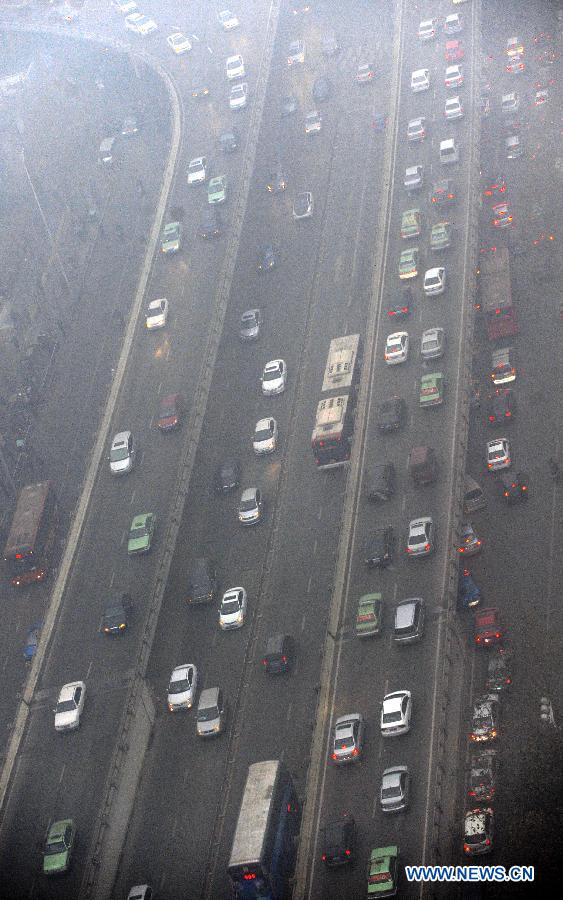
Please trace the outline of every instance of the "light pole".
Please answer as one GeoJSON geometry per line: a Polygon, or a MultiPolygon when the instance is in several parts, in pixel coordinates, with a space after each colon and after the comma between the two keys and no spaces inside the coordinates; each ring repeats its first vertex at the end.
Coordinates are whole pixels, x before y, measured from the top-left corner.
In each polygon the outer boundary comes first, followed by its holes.
{"type": "Polygon", "coordinates": [[[67,275],[65,270],[42,207],[26,162],[23,144],[20,148],[21,158],[28,182],[32,192],[43,223],[51,249],[53,258],[56,260],[58,268],[65,284],[68,293],[70,296],[70,286],[67,275]]]}

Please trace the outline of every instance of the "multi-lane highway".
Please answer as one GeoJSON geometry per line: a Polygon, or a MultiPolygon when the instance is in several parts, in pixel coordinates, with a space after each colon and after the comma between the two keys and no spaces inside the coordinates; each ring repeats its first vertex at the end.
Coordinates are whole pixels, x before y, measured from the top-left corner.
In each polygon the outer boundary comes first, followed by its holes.
{"type": "MultiPolygon", "coordinates": [[[[364,896],[366,859],[372,846],[400,843],[402,862],[431,861],[459,848],[459,772],[457,755],[464,670],[475,678],[463,619],[455,618],[456,544],[469,392],[470,312],[477,242],[480,35],[478,3],[463,5],[464,83],[459,89],[466,117],[444,124],[444,99],[459,92],[444,88],[444,35],[424,44],[416,35],[425,10],[400,9],[396,22],[381,19],[381,3],[336,12],[326,4],[295,18],[284,5],[272,48],[266,5],[240,12],[241,28],[224,35],[209,9],[167,10],[159,32],[140,44],[171,72],[181,101],[183,138],[167,204],[184,210],[185,248],[173,260],[155,259],[149,271],[146,299],[167,296],[171,313],[165,330],[147,335],[141,314],[108,435],[129,427],[141,444],[133,473],[115,481],[102,460],[53,638],[41,675],[2,826],[2,875],[13,896],[77,896],[85,873],[89,873],[112,753],[143,632],[143,619],[161,588],[159,561],[174,552],[145,679],[156,716],[142,770],[113,896],[125,896],[131,883],[148,881],[162,897],[229,896],[226,866],[248,763],[283,756],[303,798],[307,789],[298,890],[309,897],[364,896]],[[358,434],[349,471],[315,472],[309,438],[330,339],[336,335],[361,331],[369,342],[358,411],[358,434]],[[190,434],[160,435],[154,425],[159,396],[181,389],[191,407],[216,298],[233,252],[237,261],[228,289],[228,306],[176,548],[165,544],[179,461],[190,446],[190,434]],[[170,715],[165,704],[170,670],[185,661],[197,664],[201,687],[219,684],[228,698],[228,732],[211,745],[197,738],[193,712],[170,715]],[[233,634],[219,631],[217,604],[189,608],[185,598],[190,569],[199,555],[217,562],[220,591],[243,584],[249,596],[246,624],[233,634]],[[188,188],[185,173],[190,157],[208,154],[211,174],[227,174],[226,233],[217,241],[198,243],[195,229],[206,200],[205,187],[188,188]],[[39,875],[41,842],[50,819],[73,816],[80,839],[71,875],[53,887],[39,875]],[[319,826],[346,810],[353,811],[359,830],[358,863],[350,872],[328,873],[320,865],[319,826]],[[236,520],[238,493],[216,498],[212,489],[214,469],[228,456],[241,462],[241,487],[260,486],[264,496],[264,522],[244,530],[236,520]],[[368,722],[361,765],[338,771],[329,761],[333,719],[345,712],[361,712],[368,722]],[[51,710],[62,682],[84,678],[89,694],[79,735],[56,735],[51,710]],[[412,779],[411,809],[398,817],[385,817],[377,805],[381,771],[393,763],[408,764],[412,779]],[[413,724],[409,735],[384,741],[379,734],[379,707],[385,692],[403,688],[413,692],[413,724]],[[396,602],[414,595],[426,599],[426,632],[418,646],[397,647],[391,637],[396,602]],[[259,662],[269,634],[291,632],[297,643],[296,668],[288,679],[266,679],[259,662]],[[128,589],[136,610],[129,633],[114,642],[96,633],[109,590],[128,589]],[[410,316],[397,326],[386,309],[402,293],[397,264],[402,248],[417,245],[421,251],[410,316]],[[380,590],[387,605],[382,636],[360,643],[354,634],[357,599],[369,590],[380,590]],[[152,554],[128,560],[125,540],[132,514],[151,511],[158,517],[152,554]],[[409,519],[431,514],[436,526],[436,550],[429,559],[408,560],[405,549],[409,519]],[[230,112],[224,59],[238,51],[244,55],[251,100],[246,110],[230,112]],[[395,556],[387,571],[367,570],[363,544],[374,527],[393,525],[395,556]],[[434,446],[440,463],[437,483],[416,489],[405,471],[411,447],[434,446]],[[365,485],[375,464],[388,459],[397,467],[397,488],[391,501],[376,506],[365,499],[365,485]],[[330,77],[335,95],[322,106],[323,126],[319,135],[305,136],[303,116],[312,106],[311,87],[320,74],[330,77]],[[377,403],[395,394],[405,399],[408,414],[401,432],[383,436],[377,428],[377,403]],[[276,454],[260,459],[251,452],[254,424],[265,415],[275,416],[281,433],[276,454]],[[259,390],[265,362],[280,357],[288,364],[288,385],[282,396],[266,399],[259,390]],[[438,369],[447,376],[444,403],[435,409],[419,408],[420,377],[438,369]],[[400,366],[386,367],[382,355],[387,334],[404,328],[410,334],[409,360],[400,366]],[[446,330],[446,353],[437,363],[424,363],[419,354],[421,333],[434,325],[446,330]],[[431,208],[433,184],[447,173],[455,183],[459,202],[444,217],[431,208]],[[259,306],[264,319],[259,341],[246,345],[237,338],[240,313],[259,306]],[[193,55],[174,59],[164,41],[167,27],[195,35],[193,55]],[[446,266],[447,290],[439,297],[425,297],[421,283],[427,267],[446,266]],[[430,252],[430,227],[443,218],[454,224],[451,249],[430,252]],[[311,221],[293,222],[292,201],[299,190],[312,190],[316,208],[311,221]],[[401,213],[418,207],[424,227],[418,240],[400,239],[401,213]],[[223,156],[216,138],[233,123],[243,133],[239,152],[223,156]],[[453,135],[459,144],[460,160],[447,168],[439,163],[439,141],[453,135]],[[277,266],[271,274],[256,272],[257,252],[268,241],[277,251],[277,266]],[[409,119],[426,116],[428,137],[412,146],[405,138],[409,119]],[[425,184],[413,194],[403,188],[404,169],[422,164],[425,184]],[[375,84],[358,85],[354,76],[361,60],[378,63],[375,84]],[[265,191],[270,171],[279,161],[288,185],[283,194],[265,191]],[[296,37],[305,41],[305,63],[287,68],[287,46],[296,37]],[[333,27],[342,48],[336,56],[323,56],[320,38],[333,27]],[[430,90],[412,93],[411,71],[428,67],[430,90]],[[299,112],[281,119],[282,96],[298,97],[299,112]],[[202,79],[210,84],[209,99],[188,96],[202,79]],[[371,127],[378,111],[388,115],[385,134],[371,127]],[[264,92],[261,122],[252,102],[264,92]],[[242,164],[256,152],[248,181],[242,164]]],[[[117,196],[125,181],[164,171],[166,150],[154,148],[144,157],[125,158],[112,177],[117,196]]],[[[470,471],[480,476],[482,436],[470,450],[470,471]]],[[[86,5],[82,21],[98,27],[99,7],[86,5]]],[[[499,529],[484,525],[488,555],[499,529]]],[[[106,33],[123,37],[117,12],[106,33]]],[[[108,213],[115,229],[119,210],[108,204],[108,213]]],[[[147,124],[163,114],[144,108],[147,124]]],[[[503,517],[506,539],[514,526],[503,517]]],[[[420,889],[401,885],[405,897],[420,889]]],[[[111,884],[111,865],[100,881],[111,884]]],[[[445,1],[434,16],[452,9],[445,1]]],[[[541,574],[554,581],[548,563],[541,574]]]]}

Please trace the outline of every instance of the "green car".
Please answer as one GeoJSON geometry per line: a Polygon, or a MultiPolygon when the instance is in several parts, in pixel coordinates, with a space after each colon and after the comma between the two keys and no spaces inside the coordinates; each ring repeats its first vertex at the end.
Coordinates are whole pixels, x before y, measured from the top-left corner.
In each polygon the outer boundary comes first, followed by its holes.
{"type": "Polygon", "coordinates": [[[447,249],[451,246],[452,228],[451,223],[447,222],[441,222],[436,224],[432,227],[430,241],[430,246],[432,250],[440,250],[447,249]]]}
{"type": "Polygon", "coordinates": [[[223,175],[221,176],[217,176],[211,179],[208,184],[208,201],[210,205],[220,204],[224,202],[226,198],[227,182],[227,177],[223,175]]]}
{"type": "Polygon", "coordinates": [[[440,372],[435,373],[426,374],[421,377],[419,401],[421,407],[425,408],[442,404],[444,399],[444,375],[440,372]]]}
{"type": "Polygon", "coordinates": [[[405,239],[417,237],[421,234],[421,213],[419,209],[413,209],[402,212],[401,229],[401,238],[405,239]]]}
{"type": "Polygon", "coordinates": [[[72,819],[67,819],[54,822],[49,827],[43,854],[43,874],[48,875],[65,874],[69,869],[73,852],[76,842],[76,829],[72,819]]]}
{"type": "Polygon", "coordinates": [[[165,225],[163,231],[161,239],[161,251],[165,254],[170,254],[178,252],[181,246],[182,230],[182,226],[180,222],[170,222],[165,225]]]}
{"type": "Polygon", "coordinates": [[[133,518],[129,532],[128,545],[128,555],[134,555],[144,553],[150,551],[155,524],[155,517],[153,513],[139,514],[133,518]]]}
{"type": "Polygon", "coordinates": [[[356,619],[356,636],[361,638],[376,635],[381,633],[383,610],[384,604],[382,598],[381,593],[372,593],[363,596],[359,599],[356,619]]]}
{"type": "Polygon", "coordinates": [[[408,279],[418,276],[419,252],[418,247],[402,250],[400,255],[399,266],[399,277],[401,280],[408,279]]]}
{"type": "Polygon", "coordinates": [[[397,894],[398,868],[398,859],[399,851],[397,845],[380,848],[376,848],[371,851],[368,865],[367,882],[367,896],[381,898],[393,896],[397,894]]]}

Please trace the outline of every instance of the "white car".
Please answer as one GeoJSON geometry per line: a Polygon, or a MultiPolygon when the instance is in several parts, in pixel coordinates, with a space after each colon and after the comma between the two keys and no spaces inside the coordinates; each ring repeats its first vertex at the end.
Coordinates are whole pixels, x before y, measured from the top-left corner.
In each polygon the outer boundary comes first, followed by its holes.
{"type": "Polygon", "coordinates": [[[269,396],[281,394],[285,390],[287,374],[286,365],[284,359],[277,359],[269,362],[265,365],[261,379],[261,388],[264,395],[269,396]]]}
{"type": "Polygon", "coordinates": [[[503,113],[510,113],[517,112],[520,107],[520,97],[518,92],[511,92],[502,95],[501,102],[501,108],[503,113]]]}
{"type": "Polygon", "coordinates": [[[217,18],[219,23],[225,31],[229,31],[234,29],[238,27],[240,23],[236,15],[232,14],[229,10],[222,10],[217,13],[217,18]]]}
{"type": "Polygon", "coordinates": [[[420,69],[412,72],[411,77],[411,90],[416,93],[430,89],[430,84],[429,69],[420,69]]]}
{"type": "Polygon", "coordinates": [[[317,110],[313,110],[306,115],[305,120],[305,132],[307,135],[317,133],[321,131],[322,125],[322,118],[320,114],[317,110]]]}
{"type": "Polygon", "coordinates": [[[255,454],[259,455],[271,453],[275,451],[277,447],[278,429],[277,422],[273,417],[260,419],[256,424],[253,439],[253,449],[255,454]]]}
{"type": "Polygon", "coordinates": [[[386,695],[382,701],[380,722],[381,734],[384,737],[392,737],[406,734],[410,730],[412,714],[412,700],[410,691],[401,690],[386,695]]]}
{"type": "Polygon", "coordinates": [[[188,185],[195,185],[205,183],[207,176],[206,170],[207,166],[207,161],[206,157],[200,157],[190,160],[188,166],[187,179],[188,185]]]}
{"type": "Polygon", "coordinates": [[[240,78],[245,76],[245,69],[243,57],[240,55],[234,55],[226,59],[226,73],[229,80],[240,78]]]}
{"type": "Polygon", "coordinates": [[[407,544],[407,555],[410,557],[421,557],[430,555],[434,549],[434,526],[432,517],[422,517],[412,520],[409,524],[409,528],[407,544]]]}
{"type": "Polygon", "coordinates": [[[192,45],[188,38],[182,32],[176,32],[167,37],[167,43],[175,54],[179,55],[189,51],[192,49],[192,45]]]}
{"type": "Polygon", "coordinates": [[[409,336],[407,332],[398,332],[391,334],[387,337],[384,354],[384,360],[389,365],[393,365],[405,362],[408,358],[409,342],[409,336]]]}
{"type": "Polygon", "coordinates": [[[156,22],[151,18],[140,13],[136,12],[125,17],[125,27],[129,30],[133,32],[144,36],[154,32],[158,29],[156,22]]]}
{"type": "Polygon", "coordinates": [[[462,18],[460,14],[451,14],[446,16],[444,23],[444,33],[448,35],[456,34],[462,31],[462,18]]]}
{"type": "Polygon", "coordinates": [[[231,110],[241,109],[245,107],[247,103],[248,91],[248,83],[242,83],[244,84],[235,85],[231,88],[229,100],[229,106],[231,110]]]}
{"type": "Polygon", "coordinates": [[[424,291],[427,296],[434,296],[442,294],[445,290],[446,282],[446,271],[445,267],[434,267],[425,272],[423,285],[424,291]]]}
{"type": "Polygon", "coordinates": [[[130,890],[127,896],[127,900],[153,900],[154,896],[152,887],[148,884],[144,884],[142,885],[134,885],[130,890]]]}
{"type": "Polygon", "coordinates": [[[456,64],[446,68],[445,75],[445,87],[447,88],[458,87],[462,85],[464,80],[463,69],[461,65],[456,64]]]}
{"type": "Polygon", "coordinates": [[[308,191],[304,191],[297,194],[294,200],[293,207],[293,217],[295,220],[299,220],[312,217],[314,209],[314,202],[312,193],[308,191]]]}
{"type": "Polygon", "coordinates": [[[436,18],[432,18],[432,19],[421,21],[418,30],[418,36],[421,41],[427,41],[435,38],[437,33],[437,28],[438,22],[436,18]]]}
{"type": "Polygon", "coordinates": [[[159,329],[165,327],[167,320],[169,306],[167,298],[154,299],[149,304],[146,313],[146,328],[149,330],[159,329]]]}
{"type": "Polygon", "coordinates": [[[406,167],[404,179],[404,186],[407,191],[416,190],[423,186],[424,180],[424,169],[422,165],[415,165],[406,167]]]}
{"type": "Polygon", "coordinates": [[[169,711],[173,712],[183,709],[189,709],[193,706],[197,689],[198,675],[196,666],[192,664],[183,664],[175,668],[172,672],[168,687],[167,698],[167,703],[169,711]]]}
{"type": "Polygon", "coordinates": [[[113,0],[112,4],[116,10],[123,14],[132,13],[137,10],[137,4],[132,0],[113,0]]]}
{"type": "Polygon", "coordinates": [[[135,448],[131,431],[124,431],[116,434],[113,439],[110,450],[109,459],[111,475],[120,475],[129,473],[133,467],[135,455],[135,448]]]}
{"type": "Polygon", "coordinates": [[[497,471],[511,467],[510,446],[508,439],[504,438],[499,438],[487,442],[486,449],[487,469],[490,471],[497,471]]]}
{"type": "Polygon", "coordinates": [[[55,730],[59,732],[74,730],[78,728],[80,723],[80,718],[84,705],[86,693],[86,686],[84,682],[80,681],[76,681],[65,685],[61,688],[55,709],[55,730]]]}
{"type": "Polygon", "coordinates": [[[247,605],[247,595],[246,590],[242,587],[236,587],[226,591],[223,596],[219,611],[219,625],[222,630],[230,630],[242,627],[244,623],[247,605]]]}
{"type": "Polygon", "coordinates": [[[459,96],[457,96],[446,99],[444,112],[446,120],[456,120],[462,118],[464,115],[464,110],[463,105],[459,96]]]}
{"type": "Polygon", "coordinates": [[[434,327],[425,330],[422,335],[421,340],[421,355],[423,359],[427,360],[440,358],[444,354],[445,342],[445,330],[441,327],[434,327]]]}

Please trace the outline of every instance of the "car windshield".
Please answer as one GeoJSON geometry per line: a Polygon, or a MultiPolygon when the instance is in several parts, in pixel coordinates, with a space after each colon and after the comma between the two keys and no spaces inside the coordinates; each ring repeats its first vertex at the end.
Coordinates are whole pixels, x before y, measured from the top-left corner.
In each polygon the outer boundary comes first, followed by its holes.
{"type": "Polygon", "coordinates": [[[166,418],[173,417],[176,413],[174,404],[172,403],[165,405],[161,406],[160,415],[161,418],[166,418]]]}
{"type": "Polygon", "coordinates": [[[145,525],[139,526],[131,529],[130,534],[130,540],[135,540],[143,538],[147,535],[147,531],[145,525]]]}
{"type": "Polygon", "coordinates": [[[70,700],[61,701],[57,703],[56,714],[73,711],[76,709],[76,705],[73,699],[68,699],[70,700]]]}
{"type": "Polygon", "coordinates": [[[55,855],[63,853],[68,849],[63,839],[57,839],[47,845],[46,850],[46,855],[55,855]]]}
{"type": "Polygon", "coordinates": [[[112,449],[110,453],[110,461],[115,462],[122,461],[128,459],[129,455],[129,451],[127,447],[126,447],[112,449]]]}
{"type": "Polygon", "coordinates": [[[226,601],[224,599],[221,605],[221,615],[229,615],[237,613],[240,609],[239,601],[230,599],[226,601]]]}
{"type": "Polygon", "coordinates": [[[252,511],[256,509],[256,502],[254,498],[241,500],[240,506],[240,510],[245,512],[248,511],[252,511]]]}
{"type": "Polygon", "coordinates": [[[478,833],[474,833],[466,836],[466,843],[471,844],[479,844],[484,841],[486,836],[482,831],[478,833]]]}
{"type": "Polygon", "coordinates": [[[255,431],[255,435],[254,437],[255,441],[261,441],[269,439],[273,433],[273,429],[268,426],[268,427],[255,431]]]}
{"type": "Polygon", "coordinates": [[[268,370],[264,372],[263,379],[264,381],[277,380],[280,376],[280,371],[276,368],[277,369],[268,370]]]}
{"type": "Polygon", "coordinates": [[[197,717],[197,721],[202,722],[213,721],[219,717],[219,711],[216,705],[198,710],[197,717]]]}
{"type": "Polygon", "coordinates": [[[402,714],[400,710],[396,710],[389,712],[383,712],[383,724],[393,724],[402,721],[402,714]]]}
{"type": "Polygon", "coordinates": [[[395,799],[400,797],[401,795],[400,791],[396,785],[392,787],[383,787],[381,791],[381,799],[395,799]]]}
{"type": "Polygon", "coordinates": [[[181,678],[183,679],[171,681],[169,688],[169,694],[176,694],[183,693],[189,690],[191,686],[189,681],[185,678],[181,678]]]}

